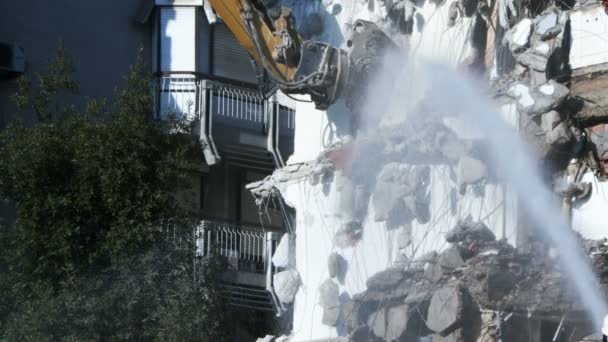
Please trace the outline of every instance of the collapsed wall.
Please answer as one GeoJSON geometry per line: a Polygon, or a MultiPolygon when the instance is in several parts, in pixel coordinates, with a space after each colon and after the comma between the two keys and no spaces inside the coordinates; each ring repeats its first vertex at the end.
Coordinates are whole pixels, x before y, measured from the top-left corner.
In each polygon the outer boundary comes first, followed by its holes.
{"type": "MultiPolygon", "coordinates": [[[[489,337],[506,341],[528,340],[544,341],[551,332],[568,330],[577,339],[591,332],[569,282],[561,273],[554,250],[527,227],[523,210],[518,211],[516,197],[498,180],[497,171],[488,167],[482,139],[460,125],[434,120],[422,108],[405,122],[396,121],[353,139],[342,139],[349,112],[340,104],[325,112],[315,111],[310,104],[297,104],[296,147],[289,165],[264,181],[249,187],[261,203],[271,196],[281,196],[296,212],[295,229],[288,271],[278,278],[289,279],[283,302],[293,304],[293,342],[340,337],[357,341],[390,340],[415,341],[487,341],[489,337]]],[[[539,161],[545,165],[547,183],[560,199],[564,215],[572,215],[574,228],[585,238],[605,238],[601,223],[605,204],[604,161],[605,94],[596,87],[604,82],[605,61],[596,55],[608,49],[606,42],[592,39],[608,29],[608,18],[603,7],[593,1],[564,8],[544,4],[531,9],[516,2],[450,1],[302,1],[291,4],[302,23],[322,23],[315,37],[339,46],[354,18],[376,21],[412,54],[449,63],[455,67],[493,75],[492,92],[503,117],[526,137],[539,161]]],[[[607,250],[601,242],[586,244],[598,268],[603,269],[607,250]]]]}

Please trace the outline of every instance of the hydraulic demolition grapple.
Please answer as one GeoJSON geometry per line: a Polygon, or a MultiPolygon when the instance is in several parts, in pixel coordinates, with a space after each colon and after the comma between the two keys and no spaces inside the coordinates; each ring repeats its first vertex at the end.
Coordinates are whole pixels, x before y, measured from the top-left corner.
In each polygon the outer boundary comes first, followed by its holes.
{"type": "Polygon", "coordinates": [[[365,88],[369,83],[369,79],[380,67],[384,53],[396,45],[374,23],[358,20],[354,24],[345,50],[333,47],[323,42],[304,40],[296,29],[295,17],[290,9],[281,5],[280,0],[209,0],[210,4],[227,26],[260,66],[264,68],[273,80],[285,94],[309,94],[318,109],[325,109],[339,98],[344,97],[347,105],[355,114],[360,100],[365,94],[365,88]]]}

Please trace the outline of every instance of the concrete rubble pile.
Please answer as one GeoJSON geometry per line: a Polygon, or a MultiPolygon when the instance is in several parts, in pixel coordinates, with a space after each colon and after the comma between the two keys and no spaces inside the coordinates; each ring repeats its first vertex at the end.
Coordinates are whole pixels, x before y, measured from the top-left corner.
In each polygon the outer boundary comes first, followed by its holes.
{"type": "MultiPolygon", "coordinates": [[[[349,341],[422,341],[426,337],[431,341],[486,341],[483,335],[491,335],[504,341],[524,341],[531,320],[540,319],[557,323],[566,312],[569,318],[568,325],[579,329],[575,336],[581,338],[592,331],[584,321],[584,311],[567,279],[562,275],[556,258],[547,252],[521,253],[505,242],[495,240],[494,235],[485,225],[466,219],[446,235],[446,241],[452,243],[449,248],[438,254],[428,255],[413,261],[405,268],[391,268],[376,274],[367,280],[367,290],[340,304],[340,319],[335,323],[346,331],[349,341]]],[[[604,241],[587,241],[587,248],[604,280],[608,282],[608,243],[604,241]]]]}
{"type": "Polygon", "coordinates": [[[575,14],[586,13],[593,10],[604,11],[603,6],[596,2],[590,1],[583,3],[579,2],[571,9],[551,6],[534,18],[524,18],[514,25],[506,32],[503,43],[509,48],[516,62],[513,71],[495,81],[496,98],[498,103],[515,104],[520,115],[519,127],[523,135],[527,137],[538,157],[554,167],[553,172],[562,171],[572,158],[578,158],[597,172],[605,173],[602,164],[604,157],[606,137],[602,134],[588,134],[586,130],[608,122],[605,84],[608,82],[605,65],[572,70],[569,63],[573,36],[570,17],[575,14]]]}

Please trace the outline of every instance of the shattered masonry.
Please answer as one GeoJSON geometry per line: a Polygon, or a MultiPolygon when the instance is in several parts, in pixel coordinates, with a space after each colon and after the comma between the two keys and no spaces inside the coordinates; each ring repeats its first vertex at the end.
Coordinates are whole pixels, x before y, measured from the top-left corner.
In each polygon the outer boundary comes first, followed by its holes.
{"type": "MultiPolygon", "coordinates": [[[[584,310],[575,298],[572,286],[560,270],[555,250],[522,227],[516,248],[504,240],[497,240],[493,230],[469,216],[459,222],[444,236],[447,247],[409,260],[405,258],[395,261],[391,267],[367,279],[366,290],[349,298],[341,298],[339,285],[347,267],[346,261],[339,253],[332,253],[327,263],[329,277],[317,289],[323,324],[341,330],[344,341],[540,341],[559,330],[573,334],[566,341],[578,341],[594,333],[584,315],[584,310]]],[[[578,25],[585,25],[583,18],[600,18],[607,21],[606,9],[597,1],[577,1],[568,7],[550,5],[548,1],[540,8],[522,10],[522,5],[516,1],[498,1],[505,8],[492,15],[482,1],[464,0],[450,3],[448,25],[452,26],[463,16],[480,16],[496,27],[506,28],[500,46],[487,47],[495,52],[507,50],[513,64],[492,81],[493,98],[505,112],[517,112],[519,132],[529,141],[538,160],[550,170],[545,178],[561,202],[564,215],[572,215],[572,207],[592,195],[591,184],[580,181],[583,173],[591,173],[601,180],[606,178],[608,154],[608,66],[607,61],[585,65],[585,54],[576,39],[578,25]]],[[[307,179],[311,185],[338,182],[345,193],[350,193],[340,205],[346,213],[345,223],[333,239],[338,248],[355,247],[361,238],[369,202],[375,207],[373,220],[386,223],[386,229],[397,231],[397,247],[404,250],[412,245],[411,221],[426,222],[432,218],[429,209],[429,168],[439,165],[450,165],[458,193],[472,190],[482,196],[484,184],[495,182],[495,171],[488,168],[482,142],[460,138],[450,127],[428,115],[408,119],[408,125],[385,127],[381,138],[373,134],[358,136],[356,145],[349,141],[332,146],[312,162],[287,166],[263,181],[248,186],[260,204],[271,196],[280,196],[286,184],[307,179]],[[352,160],[352,165],[344,165],[344,153],[352,160]],[[376,181],[371,185],[363,181],[371,175],[376,181]]],[[[410,1],[380,1],[386,8],[388,18],[404,34],[411,33],[416,7],[410,1]]],[[[608,284],[608,242],[604,240],[586,240],[581,237],[580,242],[588,253],[604,287],[608,284]]],[[[464,63],[466,67],[484,63],[485,46],[464,63]]]]}

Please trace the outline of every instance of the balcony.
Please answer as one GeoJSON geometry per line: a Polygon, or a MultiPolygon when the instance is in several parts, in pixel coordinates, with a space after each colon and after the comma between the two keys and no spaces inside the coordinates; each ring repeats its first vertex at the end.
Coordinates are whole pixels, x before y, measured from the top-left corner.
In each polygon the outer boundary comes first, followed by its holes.
{"type": "Polygon", "coordinates": [[[154,114],[156,119],[166,119],[169,114],[197,122],[197,131],[204,146],[205,159],[208,165],[214,165],[224,158],[232,163],[251,168],[271,171],[276,168],[284,166],[286,158],[293,153],[293,142],[295,126],[295,115],[294,104],[278,93],[266,98],[256,87],[224,80],[214,79],[210,76],[191,74],[161,76],[153,81],[155,103],[154,104],[154,114]]]}
{"type": "Polygon", "coordinates": [[[215,221],[202,221],[197,230],[196,253],[200,256],[207,256],[214,249],[227,260],[228,267],[223,276],[223,280],[225,285],[228,303],[233,306],[274,311],[279,314],[283,312],[283,308],[277,299],[273,287],[273,277],[277,270],[272,264],[271,259],[278,244],[281,234],[274,232],[266,232],[259,228],[215,221]]]}

